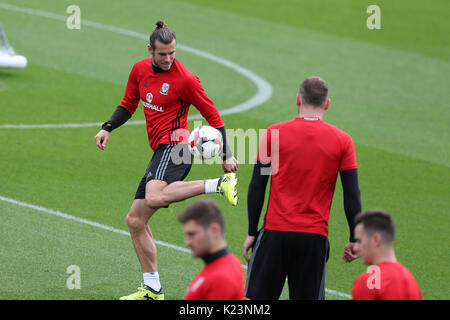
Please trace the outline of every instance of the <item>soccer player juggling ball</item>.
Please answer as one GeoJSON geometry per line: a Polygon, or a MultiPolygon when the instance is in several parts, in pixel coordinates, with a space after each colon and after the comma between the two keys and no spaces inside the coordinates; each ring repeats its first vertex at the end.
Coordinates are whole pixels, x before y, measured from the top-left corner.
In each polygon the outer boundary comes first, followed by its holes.
{"type": "Polygon", "coordinates": [[[98,148],[104,150],[110,136],[110,132],[125,123],[137,109],[140,99],[143,104],[150,147],[155,152],[146,171],[138,186],[133,203],[127,215],[126,220],[134,247],[143,272],[144,285],[138,292],[120,298],[127,300],[160,300],[164,298],[157,270],[156,251],[155,241],[148,225],[149,220],[158,208],[165,207],[172,203],[206,193],[221,193],[233,205],[237,204],[236,178],[235,172],[238,168],[238,163],[227,145],[224,124],[218,111],[203,89],[197,76],[190,72],[179,60],[175,59],[176,43],[176,34],[161,21],[156,21],[156,28],[152,33],[147,47],[151,57],[135,63],[130,73],[123,100],[114,112],[109,121],[105,122],[95,139],[98,148]],[[183,181],[189,172],[192,164],[192,157],[187,146],[187,136],[179,132],[188,132],[188,112],[191,104],[195,106],[210,125],[222,132],[224,149],[223,155],[223,169],[225,174],[219,178],[193,181],[183,181]],[[172,159],[189,159],[180,162],[172,159]]]}

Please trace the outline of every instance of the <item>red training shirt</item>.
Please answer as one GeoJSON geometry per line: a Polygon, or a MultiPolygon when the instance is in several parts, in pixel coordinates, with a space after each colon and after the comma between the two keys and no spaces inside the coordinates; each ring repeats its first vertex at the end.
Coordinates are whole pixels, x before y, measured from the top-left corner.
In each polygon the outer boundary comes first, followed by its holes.
{"type": "Polygon", "coordinates": [[[219,128],[224,126],[222,119],[217,109],[203,89],[197,76],[190,72],[182,63],[175,59],[169,71],[155,72],[152,67],[152,59],[148,58],[138,62],[134,65],[130,73],[124,97],[120,104],[132,114],[136,111],[140,100],[142,100],[146,120],[147,130],[150,147],[155,151],[159,144],[188,144],[188,112],[191,104],[195,106],[212,127],[219,128]],[[178,129],[183,129],[187,131],[178,131],[178,136],[174,133],[178,129]]]}
{"type": "Polygon", "coordinates": [[[352,293],[353,300],[419,300],[422,298],[420,289],[413,275],[399,262],[384,262],[379,264],[374,268],[367,272],[360,275],[354,283],[352,293]]]}
{"type": "Polygon", "coordinates": [[[227,254],[205,265],[204,267],[194,279],[189,286],[184,298],[186,300],[243,300],[244,296],[244,272],[240,260],[235,256],[231,254],[227,254]]]}
{"type": "Polygon", "coordinates": [[[269,202],[263,228],[280,231],[313,233],[328,236],[328,227],[329,215],[338,172],[357,168],[354,144],[350,136],[343,131],[321,120],[309,120],[298,117],[292,120],[270,126],[266,131],[261,140],[257,159],[266,163],[271,163],[272,171],[269,202]]]}

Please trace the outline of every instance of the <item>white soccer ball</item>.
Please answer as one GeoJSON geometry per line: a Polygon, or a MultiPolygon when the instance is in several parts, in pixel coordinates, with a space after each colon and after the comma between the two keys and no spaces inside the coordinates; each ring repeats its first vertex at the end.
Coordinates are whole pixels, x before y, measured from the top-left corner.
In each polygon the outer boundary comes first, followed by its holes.
{"type": "Polygon", "coordinates": [[[222,153],[223,145],[223,139],[222,135],[220,131],[210,126],[205,125],[196,128],[192,131],[189,137],[188,145],[191,153],[196,157],[203,160],[208,160],[214,158],[222,153]]]}

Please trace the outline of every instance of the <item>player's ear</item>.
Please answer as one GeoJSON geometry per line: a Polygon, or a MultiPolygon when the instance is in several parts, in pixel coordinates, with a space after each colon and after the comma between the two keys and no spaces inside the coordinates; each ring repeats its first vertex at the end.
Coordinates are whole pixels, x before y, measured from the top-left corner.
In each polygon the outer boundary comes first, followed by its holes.
{"type": "Polygon", "coordinates": [[[220,225],[217,223],[211,223],[211,225],[209,227],[213,234],[218,237],[219,236],[220,236],[222,232],[221,229],[220,225]]]}
{"type": "Polygon", "coordinates": [[[372,237],[373,240],[376,247],[378,247],[382,244],[383,240],[381,234],[377,232],[375,232],[372,237]]]}
{"type": "Polygon", "coordinates": [[[328,98],[324,108],[324,110],[328,110],[328,109],[330,105],[330,101],[332,101],[328,98]]]}
{"type": "Polygon", "coordinates": [[[148,51],[151,55],[153,55],[154,51],[150,44],[147,45],[148,51]]]}
{"type": "Polygon", "coordinates": [[[297,94],[296,103],[299,108],[301,105],[301,95],[299,94],[297,94]]]}

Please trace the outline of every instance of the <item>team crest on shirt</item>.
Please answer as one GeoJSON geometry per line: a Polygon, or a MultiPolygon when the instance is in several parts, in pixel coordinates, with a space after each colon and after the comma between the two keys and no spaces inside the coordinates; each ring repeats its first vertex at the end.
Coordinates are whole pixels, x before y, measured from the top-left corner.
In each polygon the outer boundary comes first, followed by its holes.
{"type": "Polygon", "coordinates": [[[144,107],[160,112],[164,112],[163,108],[160,106],[152,104],[153,98],[153,94],[150,92],[149,91],[146,95],[146,101],[142,101],[144,107]]]}
{"type": "Polygon", "coordinates": [[[170,88],[170,85],[167,83],[163,83],[160,90],[160,93],[164,95],[167,95],[170,88]]]}
{"type": "Polygon", "coordinates": [[[153,99],[153,96],[151,92],[148,92],[146,96],[146,99],[148,103],[151,103],[153,99]]]}

